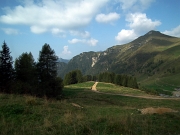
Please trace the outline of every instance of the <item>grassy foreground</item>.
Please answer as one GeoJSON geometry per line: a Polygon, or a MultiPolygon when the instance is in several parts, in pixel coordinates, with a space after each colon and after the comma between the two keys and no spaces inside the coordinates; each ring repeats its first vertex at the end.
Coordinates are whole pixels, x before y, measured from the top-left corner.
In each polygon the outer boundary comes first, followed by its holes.
{"type": "MultiPolygon", "coordinates": [[[[144,99],[128,97],[125,97],[117,95],[109,95],[96,93],[91,91],[90,88],[94,82],[89,82],[85,83],[67,86],[63,90],[64,98],[61,100],[50,99],[42,98],[42,99],[29,96],[9,95],[4,94],[0,94],[0,135],[12,135],[14,134],[19,135],[57,135],[100,135],[153,135],[158,135],[171,134],[176,135],[180,134],[180,104],[179,106],[180,100],[160,100],[144,99]],[[175,110],[179,111],[178,113],[170,113],[159,115],[160,114],[148,115],[143,115],[138,112],[137,109],[145,108],[148,107],[168,107],[175,110]],[[73,104],[76,104],[82,107],[73,106],[73,104]]],[[[100,84],[107,89],[111,90],[111,87],[107,88],[105,84],[100,84]]]]}

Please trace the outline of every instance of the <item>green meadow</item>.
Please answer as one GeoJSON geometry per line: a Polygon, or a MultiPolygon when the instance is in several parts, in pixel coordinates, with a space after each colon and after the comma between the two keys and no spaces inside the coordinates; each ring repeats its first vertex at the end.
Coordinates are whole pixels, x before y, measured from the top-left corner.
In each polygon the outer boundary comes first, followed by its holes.
{"type": "Polygon", "coordinates": [[[98,93],[90,90],[94,82],[88,82],[84,83],[66,86],[63,91],[63,96],[56,99],[39,98],[25,95],[14,95],[0,94],[0,134],[3,135],[51,135],[163,135],[167,134],[172,135],[176,135],[180,134],[180,100],[171,99],[147,99],[107,94],[105,93],[122,94],[127,94],[147,96],[147,94],[138,90],[121,87],[111,84],[99,83],[96,88],[103,93],[98,93]],[[155,114],[151,115],[149,114],[143,115],[137,110],[148,107],[167,107],[179,111],[176,113],[155,114]]]}

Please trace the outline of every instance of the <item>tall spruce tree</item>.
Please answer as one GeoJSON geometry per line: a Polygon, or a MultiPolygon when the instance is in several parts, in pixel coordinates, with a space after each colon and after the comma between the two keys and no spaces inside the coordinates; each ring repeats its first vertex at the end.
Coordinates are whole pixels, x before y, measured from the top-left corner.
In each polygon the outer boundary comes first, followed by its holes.
{"type": "Polygon", "coordinates": [[[40,50],[38,62],[37,64],[38,78],[40,86],[38,95],[43,96],[45,95],[49,97],[53,97],[58,95],[61,94],[62,88],[63,88],[63,84],[62,79],[58,78],[57,77],[57,62],[58,58],[55,54],[54,49],[53,51],[49,45],[50,44],[44,44],[41,51],[40,50]]]}
{"type": "Polygon", "coordinates": [[[17,79],[25,82],[29,82],[29,81],[33,80],[33,79],[35,75],[35,64],[34,59],[31,53],[23,53],[22,55],[18,57],[15,61],[15,65],[16,77],[17,79]]]}
{"type": "Polygon", "coordinates": [[[57,75],[57,67],[56,65],[58,58],[55,54],[54,50],[52,50],[50,46],[48,45],[50,44],[44,44],[44,47],[43,45],[42,49],[39,54],[39,57],[37,65],[39,75],[39,79],[41,82],[48,81],[48,80],[56,77],[57,75]]]}
{"type": "Polygon", "coordinates": [[[36,67],[35,64],[34,59],[31,53],[23,53],[22,55],[18,57],[15,61],[15,65],[16,79],[16,84],[19,84],[21,86],[16,92],[20,93],[33,94],[35,93],[35,88],[37,85],[36,67]]]}
{"type": "Polygon", "coordinates": [[[4,40],[2,47],[2,51],[0,51],[0,91],[3,92],[8,92],[6,93],[10,92],[9,88],[10,84],[8,84],[12,81],[13,77],[13,68],[12,64],[13,64],[12,58],[10,54],[11,53],[9,48],[5,42],[4,40]]]}

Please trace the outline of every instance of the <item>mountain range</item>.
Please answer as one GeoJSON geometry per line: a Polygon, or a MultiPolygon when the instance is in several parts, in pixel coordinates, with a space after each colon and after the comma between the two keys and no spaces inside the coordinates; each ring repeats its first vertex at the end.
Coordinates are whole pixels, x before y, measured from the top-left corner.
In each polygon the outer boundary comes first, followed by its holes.
{"type": "MultiPolygon", "coordinates": [[[[58,73],[62,78],[67,73],[73,70],[78,69],[85,75],[95,75],[105,71],[112,72],[120,74],[126,74],[136,76],[139,82],[145,82],[145,80],[150,80],[156,78],[161,78],[176,75],[180,75],[180,38],[174,37],[160,33],[159,31],[154,31],[152,30],[144,35],[139,37],[131,42],[126,44],[113,46],[104,51],[100,52],[84,52],[72,58],[68,63],[69,64],[64,65],[59,69],[58,73]]],[[[179,86],[180,84],[180,78],[179,81],[179,86]]]]}
{"type": "Polygon", "coordinates": [[[69,60],[61,58],[60,58],[56,61],[58,62],[62,62],[67,64],[69,61],[69,60]]]}

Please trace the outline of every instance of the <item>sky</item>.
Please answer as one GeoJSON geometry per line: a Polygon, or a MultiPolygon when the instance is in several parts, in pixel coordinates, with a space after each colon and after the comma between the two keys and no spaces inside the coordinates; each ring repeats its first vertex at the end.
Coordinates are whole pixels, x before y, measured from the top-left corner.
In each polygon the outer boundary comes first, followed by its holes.
{"type": "Polygon", "coordinates": [[[42,47],[45,43],[49,44],[59,58],[69,59],[83,52],[96,51],[103,51],[110,47],[127,43],[145,34],[151,30],[159,31],[162,33],[177,37],[180,37],[180,0],[0,0],[0,41],[1,45],[5,41],[10,49],[14,62],[22,53],[31,52],[33,55],[36,62],[39,56],[39,51],[41,51],[42,47]]]}

